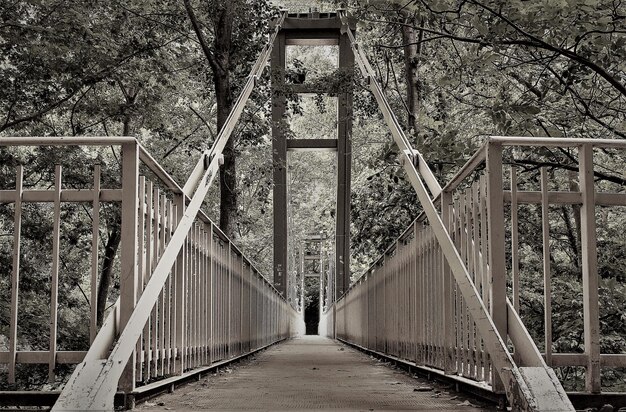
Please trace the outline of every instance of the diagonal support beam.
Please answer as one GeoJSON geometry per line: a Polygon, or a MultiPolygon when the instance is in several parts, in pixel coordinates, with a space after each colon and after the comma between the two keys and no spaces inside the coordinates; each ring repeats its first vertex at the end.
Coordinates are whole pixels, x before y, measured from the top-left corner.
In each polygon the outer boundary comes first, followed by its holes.
{"type": "MultiPolygon", "coordinates": [[[[135,351],[136,343],[184,244],[209,189],[218,173],[223,148],[230,137],[256,82],[256,78],[263,70],[271,52],[273,41],[285,17],[283,13],[269,42],[261,53],[250,74],[244,88],[211,149],[203,154],[183,190],[185,194],[194,192],[180,221],[131,315],[107,359],[101,359],[102,348],[92,345],[83,362],[77,366],[52,409],[53,411],[100,410],[114,410],[114,396],[127,363],[135,351]]],[[[96,337],[98,342],[100,334],[107,331],[100,331],[96,337]]]]}
{"type": "Polygon", "coordinates": [[[539,411],[575,411],[559,381],[553,378],[554,374],[551,368],[518,368],[508,350],[478,292],[461,257],[458,252],[428,192],[435,198],[440,194],[441,188],[432,172],[419,152],[411,147],[410,142],[402,130],[385,97],[380,86],[376,80],[374,72],[365,55],[356,42],[347,24],[347,15],[345,11],[339,11],[345,27],[341,30],[348,34],[353,51],[362,74],[367,80],[401,153],[402,164],[415,191],[451,271],[462,294],[472,317],[483,339],[495,370],[504,383],[507,397],[514,410],[539,411]],[[553,395],[549,406],[545,401],[546,393],[553,395]]]}

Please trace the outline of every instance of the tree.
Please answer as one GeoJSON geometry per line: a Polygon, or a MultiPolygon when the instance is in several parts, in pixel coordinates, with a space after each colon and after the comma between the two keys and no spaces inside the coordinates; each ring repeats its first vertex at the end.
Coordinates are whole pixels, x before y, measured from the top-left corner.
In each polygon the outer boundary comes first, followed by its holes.
{"type": "MultiPolygon", "coordinates": [[[[210,42],[190,0],[184,0],[186,12],[201,49],[212,71],[217,109],[217,129],[221,130],[227,119],[234,101],[233,80],[237,74],[241,73],[242,68],[250,68],[255,59],[260,47],[249,45],[263,44],[263,34],[266,30],[272,10],[268,2],[262,1],[235,0],[226,2],[216,1],[207,1],[203,9],[205,20],[209,21],[213,38],[210,42]]],[[[237,233],[235,229],[239,209],[238,205],[237,156],[235,148],[237,144],[237,136],[232,136],[227,142],[223,152],[225,162],[220,168],[220,228],[230,237],[235,237],[237,233]]]]}
{"type": "MultiPolygon", "coordinates": [[[[463,51],[467,50],[475,56],[473,64],[481,64],[487,69],[497,69],[500,76],[504,75],[511,87],[520,90],[525,100],[521,105],[502,107],[507,112],[512,111],[520,114],[537,115],[537,107],[552,106],[556,102],[565,107],[557,108],[564,113],[569,109],[578,116],[577,122],[589,120],[585,133],[604,134],[608,133],[623,137],[624,102],[626,92],[624,68],[618,63],[626,53],[626,33],[622,25],[626,9],[621,3],[597,3],[582,0],[564,3],[553,1],[529,4],[523,1],[508,2],[505,9],[498,1],[464,1],[457,4],[445,1],[416,0],[408,3],[392,1],[405,7],[403,12],[417,15],[419,22],[392,17],[389,13],[381,20],[421,31],[426,34],[421,40],[405,43],[404,46],[430,44],[435,48],[442,43],[450,46],[467,65],[463,51]]],[[[545,133],[543,129],[564,133],[560,122],[535,122],[533,132],[545,133]]],[[[386,2],[372,2],[382,8],[386,2]]],[[[565,124],[572,124],[571,114],[565,124]]],[[[386,13],[378,13],[378,21],[386,13]]],[[[510,101],[511,95],[507,93],[504,97],[510,101]]]]}

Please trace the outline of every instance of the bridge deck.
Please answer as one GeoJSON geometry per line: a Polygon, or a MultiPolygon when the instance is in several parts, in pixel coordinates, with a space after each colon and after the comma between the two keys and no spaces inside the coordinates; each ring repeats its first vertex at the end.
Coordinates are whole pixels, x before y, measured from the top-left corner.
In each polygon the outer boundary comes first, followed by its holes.
{"type": "Polygon", "coordinates": [[[414,379],[404,372],[395,370],[362,353],[323,337],[309,336],[291,340],[273,347],[259,354],[253,359],[237,367],[230,373],[221,373],[179,388],[174,393],[163,395],[137,407],[141,410],[179,410],[183,409],[246,410],[254,409],[263,410],[333,409],[354,410],[461,410],[466,411],[495,410],[495,408],[478,406],[479,402],[438,387],[422,379],[414,379]],[[433,391],[415,391],[416,387],[424,390],[426,386],[433,387],[433,391]]]}

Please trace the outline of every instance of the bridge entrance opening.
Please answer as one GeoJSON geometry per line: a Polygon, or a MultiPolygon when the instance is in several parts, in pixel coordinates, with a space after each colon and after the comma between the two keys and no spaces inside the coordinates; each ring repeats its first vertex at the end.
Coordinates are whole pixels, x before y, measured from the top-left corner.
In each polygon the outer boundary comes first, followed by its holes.
{"type": "Polygon", "coordinates": [[[319,283],[320,285],[319,277],[309,277],[305,279],[305,302],[304,317],[306,329],[306,335],[318,335],[318,327],[320,316],[320,304],[319,283]]]}
{"type": "Polygon", "coordinates": [[[323,233],[312,233],[305,235],[298,248],[298,267],[296,271],[296,278],[300,280],[299,289],[301,300],[301,304],[307,335],[318,335],[321,314],[328,307],[332,281],[333,265],[333,254],[332,245],[327,234],[323,233]]]}

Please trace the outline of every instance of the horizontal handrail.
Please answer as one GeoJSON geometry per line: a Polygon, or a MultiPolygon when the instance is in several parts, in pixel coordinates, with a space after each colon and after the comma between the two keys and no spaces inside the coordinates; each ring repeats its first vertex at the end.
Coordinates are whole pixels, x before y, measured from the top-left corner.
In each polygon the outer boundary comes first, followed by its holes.
{"type": "Polygon", "coordinates": [[[74,136],[36,137],[29,136],[25,137],[0,137],[0,146],[62,146],[66,145],[87,146],[96,146],[119,145],[133,143],[136,139],[133,137],[122,137],[116,136],[108,137],[74,136]]]}
{"type": "MultiPolygon", "coordinates": [[[[476,171],[478,166],[485,162],[488,145],[495,143],[505,146],[535,146],[547,147],[551,146],[558,147],[575,147],[583,145],[588,145],[599,148],[621,148],[626,149],[626,140],[608,139],[568,138],[532,137],[490,136],[463,165],[441,190],[441,193],[434,197],[432,202],[440,201],[442,192],[452,192],[472,173],[476,171]]],[[[384,257],[393,253],[396,249],[398,242],[403,242],[411,233],[414,223],[426,220],[426,215],[422,211],[407,227],[377,258],[373,259],[369,267],[361,273],[340,298],[347,294],[350,289],[369,273],[382,263],[384,257]]],[[[614,205],[621,204],[623,200],[620,194],[602,193],[597,193],[597,205],[614,205]]],[[[568,199],[563,203],[570,204],[581,204],[581,192],[567,192],[564,196],[568,199]]],[[[518,191],[518,195],[524,196],[526,194],[535,198],[541,196],[539,191],[518,191]]],[[[537,200],[518,200],[518,202],[531,204],[541,202],[537,200]]],[[[503,194],[506,201],[510,202],[510,191],[505,190],[503,194]]]]}
{"type": "Polygon", "coordinates": [[[487,142],[496,143],[500,143],[505,146],[537,146],[560,147],[575,147],[587,144],[599,148],[626,148],[626,140],[622,139],[602,139],[580,138],[539,137],[502,136],[490,136],[487,142]]]}

